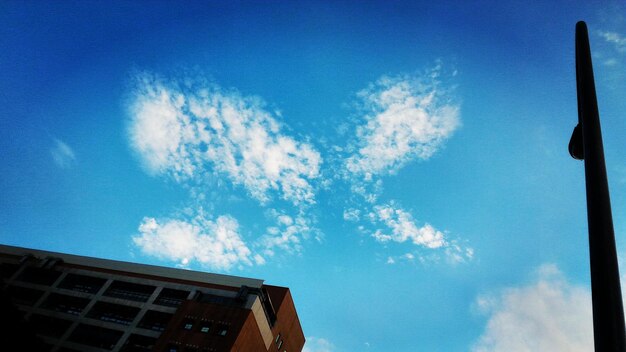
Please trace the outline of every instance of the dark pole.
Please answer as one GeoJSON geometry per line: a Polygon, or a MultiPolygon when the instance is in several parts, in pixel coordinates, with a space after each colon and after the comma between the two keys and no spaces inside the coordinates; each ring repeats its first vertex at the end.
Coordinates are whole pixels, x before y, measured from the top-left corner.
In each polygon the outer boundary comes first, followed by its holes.
{"type": "Polygon", "coordinates": [[[626,333],[615,242],[603,147],[588,35],[586,24],[581,21],[576,24],[576,65],[578,112],[578,122],[569,145],[570,154],[577,159],[584,159],[586,186],[591,278],[594,337],[595,351],[626,351],[626,333]]]}

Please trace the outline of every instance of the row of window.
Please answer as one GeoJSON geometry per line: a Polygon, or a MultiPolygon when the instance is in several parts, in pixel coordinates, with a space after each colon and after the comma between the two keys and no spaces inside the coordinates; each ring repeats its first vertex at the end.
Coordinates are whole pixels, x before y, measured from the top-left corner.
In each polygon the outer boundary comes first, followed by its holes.
{"type": "MultiPolygon", "coordinates": [[[[140,308],[99,301],[94,304],[86,316],[90,318],[114,323],[122,325],[130,325],[140,311],[140,308]]],[[[89,299],[80,297],[65,295],[57,293],[51,293],[41,305],[41,308],[49,310],[61,312],[77,316],[80,315],[89,302],[89,299]]],[[[163,331],[171,319],[172,314],[156,311],[148,310],[141,320],[137,327],[158,331],[163,331]]],[[[16,303],[27,305],[32,305],[43,295],[43,291],[17,286],[9,286],[8,290],[16,303]]]]}
{"type": "MultiPolygon", "coordinates": [[[[117,298],[139,302],[148,302],[157,286],[114,280],[107,288],[103,295],[109,297],[117,298]]],[[[108,279],[72,273],[68,273],[58,285],[59,288],[83,293],[94,294],[98,293],[106,283],[108,279]]],[[[39,285],[50,286],[56,282],[62,272],[47,268],[28,266],[18,276],[16,280],[39,285]]],[[[189,297],[190,291],[167,288],[162,288],[153,303],[160,306],[178,307],[189,297]]],[[[213,303],[224,305],[233,305],[241,303],[237,298],[227,297],[205,293],[198,293],[197,298],[198,302],[213,303]]],[[[4,277],[11,277],[17,269],[18,264],[2,263],[0,267],[0,273],[4,277]]],[[[33,305],[39,297],[32,291],[33,295],[18,303],[33,305]]]]}
{"type": "MultiPolygon", "coordinates": [[[[156,289],[156,286],[133,283],[117,280],[112,282],[103,295],[110,297],[118,298],[140,302],[147,302],[156,289]]],[[[95,294],[107,283],[107,279],[71,273],[65,276],[58,286],[60,288],[84,293],[95,294]]],[[[52,285],[62,273],[58,271],[37,267],[26,267],[15,280],[24,282],[48,286],[52,285]]],[[[178,306],[189,297],[190,291],[180,290],[168,288],[163,288],[154,302],[154,304],[173,307],[178,306]]],[[[15,264],[2,263],[0,272],[4,276],[8,276],[14,269],[15,264]]]]}
{"type": "Polygon", "coordinates": [[[197,322],[193,319],[188,318],[184,320],[181,326],[182,330],[199,332],[205,334],[213,334],[221,336],[226,336],[228,332],[228,326],[224,324],[214,324],[210,322],[204,321],[197,322]]]}
{"type": "MultiPolygon", "coordinates": [[[[85,324],[79,324],[68,338],[69,341],[78,343],[89,346],[112,350],[123,334],[123,332],[116,330],[85,324]]],[[[68,320],[36,314],[33,314],[30,319],[30,323],[38,334],[55,338],[60,338],[67,330],[71,326],[72,322],[68,320]]],[[[152,351],[157,340],[156,338],[135,334],[131,334],[124,344],[122,351],[152,351]]]]}
{"type": "MultiPolygon", "coordinates": [[[[69,341],[91,346],[110,350],[114,348],[123,333],[122,331],[85,324],[79,324],[69,337],[69,341]]],[[[33,314],[29,320],[34,330],[41,335],[57,338],[61,338],[72,324],[70,320],[38,314],[33,314]]],[[[221,324],[213,324],[204,321],[197,324],[192,320],[185,320],[181,327],[184,330],[195,331],[206,334],[212,333],[219,336],[226,336],[228,330],[228,326],[221,324]]],[[[151,351],[156,342],[156,338],[149,337],[132,333],[125,343],[122,351],[151,351]]],[[[155,330],[162,331],[167,323],[160,314],[164,313],[153,311],[148,311],[138,326],[155,330]]],[[[171,345],[170,351],[199,351],[194,347],[187,346],[183,350],[180,345],[171,345]]],[[[170,314],[167,320],[172,317],[170,314]]]]}
{"type": "MultiPolygon", "coordinates": [[[[100,301],[95,303],[86,316],[90,318],[122,325],[130,325],[140,311],[140,308],[100,301]]],[[[89,299],[53,293],[42,303],[42,308],[66,313],[74,315],[80,315],[88,303],[89,299]]],[[[156,331],[163,331],[173,315],[169,313],[149,310],[144,315],[138,325],[138,327],[156,331]]]]}
{"type": "MultiPolygon", "coordinates": [[[[105,349],[113,349],[117,343],[123,332],[98,327],[85,324],[80,324],[68,338],[68,341],[105,349]]],[[[35,314],[29,319],[29,327],[37,331],[38,334],[50,337],[60,338],[71,325],[71,321],[35,314]]],[[[123,352],[148,352],[153,350],[158,339],[152,337],[135,334],[131,334],[124,343],[120,351],[123,352]]],[[[41,351],[49,351],[53,349],[54,345],[46,342],[41,342],[41,351]]],[[[61,347],[56,351],[61,352],[78,352],[80,351],[66,347],[61,347]]]]}

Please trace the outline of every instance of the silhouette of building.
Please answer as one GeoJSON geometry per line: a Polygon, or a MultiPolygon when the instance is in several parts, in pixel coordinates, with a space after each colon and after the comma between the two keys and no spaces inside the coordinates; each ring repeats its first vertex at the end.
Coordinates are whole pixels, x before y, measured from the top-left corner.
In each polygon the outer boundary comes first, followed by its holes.
{"type": "Polygon", "coordinates": [[[0,273],[2,280],[1,298],[2,312],[0,331],[6,344],[15,344],[19,350],[46,351],[168,351],[177,352],[266,351],[293,352],[302,350],[305,339],[289,289],[284,287],[264,285],[262,280],[116,261],[0,245],[0,273]]]}

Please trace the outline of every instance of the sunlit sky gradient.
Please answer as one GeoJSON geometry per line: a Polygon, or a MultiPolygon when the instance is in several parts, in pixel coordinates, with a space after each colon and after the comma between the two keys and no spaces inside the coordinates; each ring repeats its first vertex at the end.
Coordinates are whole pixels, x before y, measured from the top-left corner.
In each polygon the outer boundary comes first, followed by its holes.
{"type": "Polygon", "coordinates": [[[577,119],[574,64],[574,23],[588,21],[619,255],[626,254],[626,5],[619,1],[472,2],[448,1],[418,2],[313,2],[43,2],[3,1],[0,8],[0,241],[5,244],[90,256],[259,278],[291,288],[307,341],[304,351],[591,351],[592,342],[583,164],[570,158],[566,145],[577,119]]]}

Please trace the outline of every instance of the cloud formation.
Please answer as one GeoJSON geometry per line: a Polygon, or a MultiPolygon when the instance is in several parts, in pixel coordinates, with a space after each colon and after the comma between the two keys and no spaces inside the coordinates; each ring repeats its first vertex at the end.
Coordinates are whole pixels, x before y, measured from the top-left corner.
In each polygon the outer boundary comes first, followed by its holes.
{"type": "MultiPolygon", "coordinates": [[[[192,198],[199,203],[207,202],[205,191],[208,180],[227,180],[230,184],[241,187],[264,207],[276,200],[285,201],[298,210],[296,216],[283,209],[270,209],[273,225],[267,227],[264,235],[252,242],[257,253],[253,254],[241,240],[240,251],[217,252],[215,262],[193,251],[184,243],[210,240],[215,227],[211,222],[145,218],[134,241],[145,253],[183,262],[196,261],[215,268],[229,268],[238,263],[260,265],[278,252],[299,253],[302,249],[302,240],[321,233],[313,225],[315,221],[305,214],[308,206],[315,204],[316,191],[330,180],[321,174],[322,157],[310,142],[286,135],[279,121],[280,114],[268,110],[260,98],[243,96],[234,90],[226,90],[214,84],[197,79],[168,80],[148,73],[138,75],[130,98],[128,134],[132,146],[149,172],[159,175],[165,175],[190,188],[192,198]]],[[[339,179],[346,181],[351,193],[357,195],[343,215],[345,220],[359,223],[369,220],[375,227],[371,235],[379,242],[408,242],[420,247],[431,249],[443,248],[453,262],[463,261],[473,255],[452,241],[447,241],[443,233],[427,223],[418,228],[409,213],[391,204],[376,205],[383,188],[382,176],[393,174],[410,160],[430,158],[460,125],[459,109],[441,85],[441,69],[439,65],[424,75],[385,76],[358,93],[362,123],[356,127],[356,137],[344,148],[339,148],[339,179]]],[[[215,221],[227,219],[238,226],[237,220],[225,215],[215,221]]]]}
{"type": "Polygon", "coordinates": [[[54,162],[58,167],[63,168],[68,168],[72,166],[76,159],[75,154],[71,147],[61,140],[54,138],[54,145],[50,151],[54,162]]]}
{"type": "Polygon", "coordinates": [[[536,281],[527,286],[508,288],[494,296],[479,297],[477,304],[482,311],[490,315],[485,330],[472,350],[478,352],[504,351],[508,352],[527,351],[593,351],[591,296],[587,288],[570,284],[554,264],[547,264],[539,268],[536,281]]]}
{"type": "MultiPolygon", "coordinates": [[[[594,51],[594,60],[597,60],[605,66],[615,69],[620,68],[621,64],[625,57],[626,51],[626,37],[617,30],[598,30],[593,33],[602,40],[598,42],[598,46],[594,51]]],[[[614,70],[609,77],[603,78],[616,83],[624,78],[621,70],[614,70]]],[[[624,25],[609,25],[614,28],[623,26],[624,25]]],[[[622,85],[611,85],[616,88],[622,85]]]]}
{"type": "Polygon", "coordinates": [[[371,220],[381,222],[386,225],[391,232],[384,231],[379,229],[372,236],[379,242],[385,242],[392,241],[402,243],[410,240],[413,244],[423,246],[429,248],[439,248],[446,244],[443,233],[427,223],[423,227],[418,227],[413,220],[411,214],[390,204],[384,205],[375,205],[373,211],[369,215],[371,220]]]}
{"type": "Polygon", "coordinates": [[[601,31],[597,33],[608,43],[612,44],[617,51],[621,53],[626,53],[626,37],[623,36],[616,32],[606,31],[601,31]]]}
{"type": "Polygon", "coordinates": [[[348,208],[350,209],[345,209],[343,213],[343,219],[347,221],[350,221],[355,222],[360,220],[360,215],[361,211],[359,209],[353,208],[348,208]]]}
{"type": "Polygon", "coordinates": [[[131,143],[151,172],[159,174],[168,174],[178,181],[201,178],[202,174],[214,172],[226,176],[234,185],[242,185],[250,195],[262,203],[268,202],[276,192],[280,198],[297,205],[315,203],[312,181],[318,177],[322,158],[311,144],[299,141],[281,132],[281,126],[274,116],[264,108],[263,102],[258,98],[242,96],[235,91],[226,91],[213,84],[184,84],[172,81],[168,82],[148,74],[143,74],[138,78],[131,105],[129,132],[131,143]]]}
{"type": "MultiPolygon", "coordinates": [[[[440,261],[442,258],[450,264],[457,264],[473,260],[474,250],[470,247],[461,245],[458,239],[449,239],[445,233],[426,223],[422,226],[417,225],[412,215],[407,211],[401,208],[394,202],[380,205],[374,205],[372,211],[365,215],[375,227],[385,225],[385,229],[378,228],[370,234],[378,242],[383,244],[391,242],[402,243],[411,243],[419,248],[398,256],[389,256],[386,261],[387,264],[394,264],[401,261],[412,262],[416,260],[422,263],[440,261]],[[424,252],[423,249],[433,250],[439,248],[443,252],[424,252]]],[[[352,212],[344,213],[344,218],[352,212]]]]}
{"type": "MultiPolygon", "coordinates": [[[[445,234],[428,223],[418,226],[409,212],[397,206],[394,201],[384,204],[377,204],[383,189],[383,176],[391,175],[413,160],[426,160],[436,153],[460,126],[460,105],[455,102],[451,85],[444,87],[443,82],[450,78],[445,76],[440,62],[435,67],[421,74],[411,75],[384,76],[356,94],[359,120],[354,137],[345,148],[338,148],[339,153],[347,153],[343,160],[343,179],[349,182],[351,196],[343,212],[343,220],[358,223],[359,232],[371,232],[371,236],[379,243],[410,243],[423,249],[442,249],[448,262],[457,263],[473,259],[473,249],[461,247],[456,240],[447,240],[445,234]]],[[[388,257],[387,264],[393,264],[400,261],[414,261],[439,260],[441,255],[433,253],[426,254],[413,250],[402,255],[388,257]]]]}
{"type": "Polygon", "coordinates": [[[349,173],[362,176],[367,181],[375,175],[384,175],[394,173],[409,161],[415,159],[428,159],[439,149],[444,141],[451,136],[460,124],[459,106],[451,101],[438,82],[440,67],[438,66],[427,75],[419,76],[402,75],[393,77],[385,76],[357,94],[360,101],[360,107],[364,114],[364,123],[356,129],[357,139],[352,149],[357,150],[346,159],[346,168],[349,173]]]}
{"type": "Polygon", "coordinates": [[[300,252],[302,248],[301,241],[302,238],[308,238],[311,233],[316,231],[311,224],[311,221],[302,214],[292,217],[282,212],[273,209],[269,212],[276,225],[268,227],[264,236],[260,238],[258,244],[262,249],[264,254],[268,256],[274,256],[277,249],[289,253],[296,253],[300,252]]]}
{"type": "Polygon", "coordinates": [[[202,213],[190,220],[164,219],[159,220],[149,217],[144,218],[138,229],[139,233],[133,237],[133,242],[146,254],[155,256],[161,259],[176,261],[182,267],[197,262],[203,266],[214,269],[227,270],[237,265],[251,265],[253,260],[258,264],[264,264],[264,259],[258,255],[251,259],[252,253],[242,239],[238,232],[239,225],[235,219],[229,216],[220,216],[215,221],[207,220],[202,213]]]}

